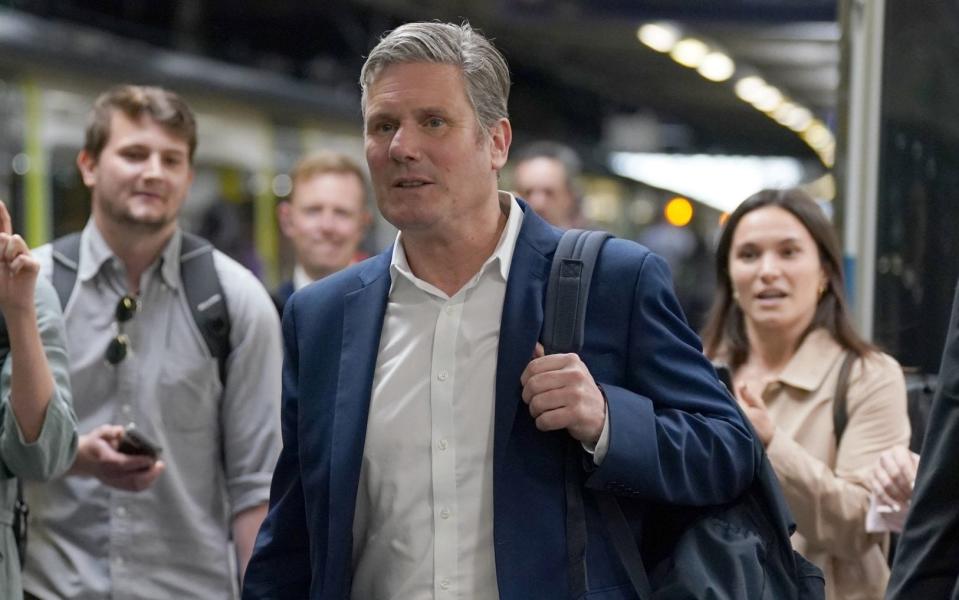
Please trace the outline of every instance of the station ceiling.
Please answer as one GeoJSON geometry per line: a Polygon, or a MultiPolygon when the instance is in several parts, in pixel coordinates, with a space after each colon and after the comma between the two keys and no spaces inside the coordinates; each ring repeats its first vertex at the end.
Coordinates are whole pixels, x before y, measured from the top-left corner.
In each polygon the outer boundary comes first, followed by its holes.
{"type": "Polygon", "coordinates": [[[11,0],[12,8],[36,16],[91,27],[163,47],[266,70],[356,95],[356,80],[365,54],[383,32],[409,20],[436,19],[458,21],[466,19],[489,35],[506,56],[515,77],[510,110],[518,140],[547,137],[571,143],[581,149],[602,146],[611,120],[659,124],[657,146],[673,151],[816,157],[796,135],[736,97],[731,83],[714,83],[637,42],[637,27],[647,21],[669,20],[730,54],[740,71],[756,72],[828,123],[834,120],[839,74],[839,34],[835,0],[324,0],[199,0],[192,2],[144,0],[11,0]]]}

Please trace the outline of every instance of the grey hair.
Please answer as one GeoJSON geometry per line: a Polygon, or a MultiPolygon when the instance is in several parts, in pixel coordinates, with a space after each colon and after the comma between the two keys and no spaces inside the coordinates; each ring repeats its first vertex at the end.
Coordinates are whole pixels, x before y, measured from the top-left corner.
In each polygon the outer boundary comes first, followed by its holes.
{"type": "Polygon", "coordinates": [[[490,130],[499,119],[508,118],[507,106],[510,86],[509,70],[505,59],[490,41],[466,22],[460,25],[437,22],[415,22],[405,24],[384,35],[368,56],[361,70],[360,78],[362,111],[365,116],[368,90],[376,77],[384,68],[396,64],[421,62],[452,65],[460,68],[464,77],[465,91],[484,136],[489,136],[490,130]]]}

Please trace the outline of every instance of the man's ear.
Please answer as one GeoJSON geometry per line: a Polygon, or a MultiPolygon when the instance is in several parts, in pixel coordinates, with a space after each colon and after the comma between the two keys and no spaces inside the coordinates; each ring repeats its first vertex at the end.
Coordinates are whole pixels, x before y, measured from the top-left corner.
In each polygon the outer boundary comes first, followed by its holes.
{"type": "Polygon", "coordinates": [[[77,157],[76,162],[82,178],[84,185],[89,188],[93,188],[96,182],[96,176],[97,160],[85,149],[80,151],[77,157]]]}
{"type": "Polygon", "coordinates": [[[278,221],[281,231],[286,237],[291,238],[292,236],[292,229],[291,214],[292,207],[289,200],[283,200],[277,204],[276,208],[278,221]]]}
{"type": "Polygon", "coordinates": [[[505,118],[501,118],[494,124],[490,130],[490,148],[493,170],[498,172],[504,167],[507,161],[509,149],[512,138],[512,133],[510,121],[505,118]]]}

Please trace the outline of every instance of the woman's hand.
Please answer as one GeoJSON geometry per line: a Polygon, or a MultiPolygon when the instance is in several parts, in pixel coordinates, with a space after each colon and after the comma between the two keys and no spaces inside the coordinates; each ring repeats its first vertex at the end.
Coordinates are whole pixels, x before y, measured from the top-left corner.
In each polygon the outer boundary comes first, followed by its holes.
{"type": "Polygon", "coordinates": [[[18,235],[12,233],[12,224],[10,216],[4,204],[0,200],[0,309],[6,314],[10,311],[33,311],[34,303],[34,291],[40,263],[32,256],[24,240],[18,235]]]}
{"type": "Polygon", "coordinates": [[[919,455],[911,452],[905,446],[896,446],[883,452],[880,456],[870,475],[870,488],[876,496],[880,504],[890,507],[897,512],[911,500],[914,483],[919,461],[919,455]]]}
{"type": "Polygon", "coordinates": [[[770,444],[775,433],[775,425],[771,418],[763,400],[760,396],[752,393],[746,383],[738,385],[737,391],[737,395],[741,407],[746,414],[753,426],[759,437],[765,448],[770,444]]]}

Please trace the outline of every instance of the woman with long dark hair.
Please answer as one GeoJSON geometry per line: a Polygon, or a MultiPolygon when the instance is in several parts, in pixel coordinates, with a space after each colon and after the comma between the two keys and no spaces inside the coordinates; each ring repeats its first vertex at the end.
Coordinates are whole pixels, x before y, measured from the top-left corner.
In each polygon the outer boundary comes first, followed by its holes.
{"type": "Polygon", "coordinates": [[[883,451],[910,438],[904,380],[898,363],[861,338],[852,326],[843,292],[844,286],[839,244],[831,224],[819,208],[802,190],[764,190],[748,198],[729,216],[717,248],[717,294],[703,336],[707,356],[730,367],[735,395],[761,438],[797,523],[793,546],[824,570],[828,600],[881,599],[889,576],[885,555],[886,535],[865,532],[865,519],[869,506],[868,472],[883,451]],[[845,427],[836,432],[833,403],[839,383],[845,384],[845,427]]]}

